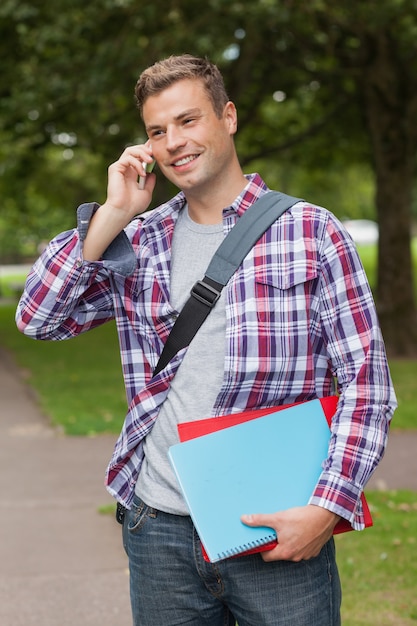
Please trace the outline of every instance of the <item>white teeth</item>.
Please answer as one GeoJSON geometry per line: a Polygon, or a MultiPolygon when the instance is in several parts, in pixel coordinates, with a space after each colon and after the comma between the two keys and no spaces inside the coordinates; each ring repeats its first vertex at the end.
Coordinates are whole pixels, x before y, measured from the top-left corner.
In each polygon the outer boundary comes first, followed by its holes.
{"type": "Polygon", "coordinates": [[[195,159],[197,157],[195,156],[189,156],[182,159],[181,159],[173,164],[176,166],[180,166],[185,164],[195,159]]]}

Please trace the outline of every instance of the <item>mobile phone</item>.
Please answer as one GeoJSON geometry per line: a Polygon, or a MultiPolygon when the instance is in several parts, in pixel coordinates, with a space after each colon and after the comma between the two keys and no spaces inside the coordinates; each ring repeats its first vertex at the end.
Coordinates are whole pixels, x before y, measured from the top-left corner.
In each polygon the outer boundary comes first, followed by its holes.
{"type": "MultiPolygon", "coordinates": [[[[155,164],[155,160],[151,161],[153,162],[147,163],[149,162],[144,162],[142,163],[144,167],[147,174],[152,172],[154,168],[155,164]]],[[[146,176],[140,176],[139,179],[139,189],[144,189],[146,178],[146,176]]]]}

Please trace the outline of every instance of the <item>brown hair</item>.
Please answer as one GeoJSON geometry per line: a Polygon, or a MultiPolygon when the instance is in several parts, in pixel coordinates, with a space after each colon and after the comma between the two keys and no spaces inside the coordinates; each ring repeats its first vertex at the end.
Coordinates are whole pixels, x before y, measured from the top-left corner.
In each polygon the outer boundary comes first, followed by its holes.
{"type": "Polygon", "coordinates": [[[202,80],[208,96],[212,103],[216,117],[221,118],[225,105],[229,100],[221,73],[217,67],[207,59],[185,54],[177,56],[171,56],[154,64],[142,72],[136,84],[135,93],[137,106],[142,117],[144,102],[151,96],[158,94],[178,81],[186,79],[197,79],[202,80]]]}

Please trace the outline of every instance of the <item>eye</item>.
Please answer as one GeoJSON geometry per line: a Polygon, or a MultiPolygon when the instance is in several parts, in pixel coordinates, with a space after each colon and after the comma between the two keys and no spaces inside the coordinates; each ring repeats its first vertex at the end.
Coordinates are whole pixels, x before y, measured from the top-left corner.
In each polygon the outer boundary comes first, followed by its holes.
{"type": "Polygon", "coordinates": [[[165,131],[162,129],[158,129],[151,131],[148,136],[150,137],[148,138],[156,138],[164,134],[165,131]]]}

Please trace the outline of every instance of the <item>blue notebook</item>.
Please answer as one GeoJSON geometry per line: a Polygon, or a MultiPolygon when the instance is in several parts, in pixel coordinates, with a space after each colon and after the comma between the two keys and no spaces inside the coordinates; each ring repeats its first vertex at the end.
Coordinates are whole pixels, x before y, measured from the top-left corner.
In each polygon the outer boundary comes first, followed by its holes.
{"type": "Polygon", "coordinates": [[[195,526],[210,561],[215,562],[263,545],[277,539],[275,531],[266,527],[251,528],[239,521],[242,514],[253,513],[270,513],[307,504],[321,473],[323,461],[327,458],[330,432],[320,400],[313,400],[171,446],[169,456],[195,526]]]}

